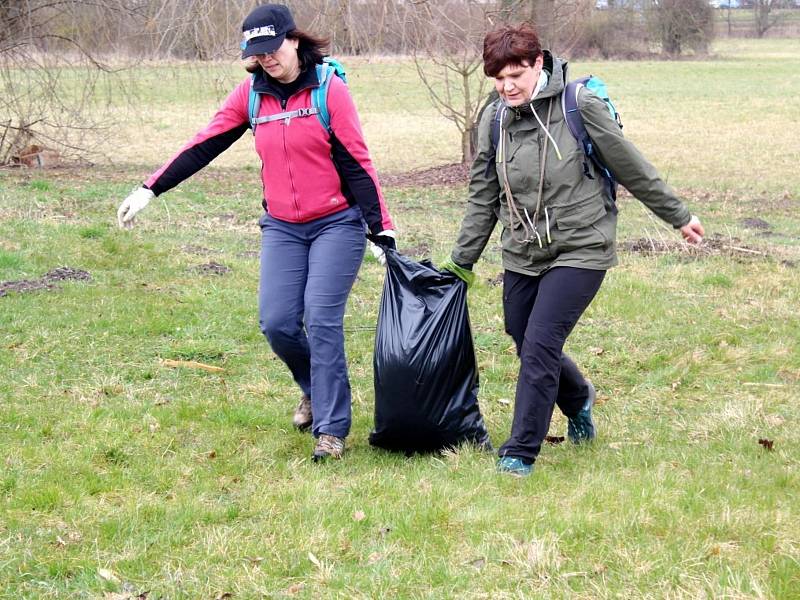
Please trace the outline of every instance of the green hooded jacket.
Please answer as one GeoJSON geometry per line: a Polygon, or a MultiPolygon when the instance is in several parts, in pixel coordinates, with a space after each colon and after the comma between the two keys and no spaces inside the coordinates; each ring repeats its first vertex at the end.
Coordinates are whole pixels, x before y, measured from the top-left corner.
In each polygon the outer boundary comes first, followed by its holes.
{"type": "MultiPolygon", "coordinates": [[[[544,51],[544,67],[550,76],[546,86],[533,101],[533,112],[528,105],[508,109],[503,121],[497,150],[492,146],[491,123],[503,101],[499,100],[485,109],[479,123],[477,155],[472,166],[467,209],[451,260],[460,265],[473,265],[482,253],[498,220],[502,223],[503,266],[506,270],[536,276],[557,265],[604,270],[616,265],[616,214],[604,190],[604,181],[598,172],[591,179],[583,173],[584,154],[568,128],[562,112],[561,97],[567,75],[567,63],[544,51]],[[538,120],[545,124],[555,144],[547,137],[538,120]],[[546,151],[542,178],[542,149],[546,151]]],[[[586,128],[602,160],[620,183],[659,217],[676,228],[686,225],[691,217],[687,208],[633,144],[625,138],[604,102],[584,87],[578,95],[578,106],[586,128]]]]}

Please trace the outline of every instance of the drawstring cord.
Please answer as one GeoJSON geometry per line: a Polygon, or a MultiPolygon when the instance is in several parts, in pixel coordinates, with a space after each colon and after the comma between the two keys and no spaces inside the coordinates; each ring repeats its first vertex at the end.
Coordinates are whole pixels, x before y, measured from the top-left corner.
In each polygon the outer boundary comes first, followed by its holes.
{"type": "MultiPolygon", "coordinates": [[[[548,146],[548,142],[552,141],[558,160],[563,160],[557,143],[549,131],[548,127],[551,121],[553,102],[551,98],[548,104],[547,125],[542,122],[533,106],[532,101],[529,106],[536,120],[545,134],[540,162],[540,174],[536,206],[532,220],[526,207],[522,207],[525,218],[522,218],[512,193],[508,178],[506,154],[507,132],[504,124],[506,107],[501,108],[504,112],[500,119],[500,137],[498,145],[497,161],[502,163],[503,184],[509,207],[510,232],[513,239],[519,243],[529,243],[534,240],[534,236],[540,248],[543,248],[543,242],[536,225],[542,205],[544,179],[548,146]],[[515,216],[523,230],[524,236],[520,240],[515,234],[515,216]]],[[[551,243],[549,210],[546,206],[544,208],[547,244],[551,243]]]]}
{"type": "MultiPolygon", "coordinates": [[[[548,143],[552,138],[546,126],[542,123],[533,107],[533,102],[529,105],[536,119],[546,134],[544,139],[540,163],[540,174],[536,206],[533,219],[534,225],[538,220],[542,202],[545,171],[547,155],[548,143]]],[[[553,104],[552,97],[548,105],[547,120],[547,125],[550,125],[553,104]]],[[[548,242],[550,242],[549,217],[545,208],[546,224],[546,234],[548,242]]],[[[556,143],[553,139],[553,143],[557,153],[559,160],[561,160],[561,156],[556,143]]],[[[543,247],[540,237],[534,226],[540,249],[543,247]]]]}
{"type": "Polygon", "coordinates": [[[551,242],[550,229],[550,222],[549,217],[548,208],[546,205],[545,207],[546,231],[546,235],[548,244],[552,243],[551,242]]]}
{"type": "Polygon", "coordinates": [[[534,233],[536,228],[530,229],[523,220],[519,212],[513,197],[508,178],[506,154],[506,130],[504,124],[505,113],[501,115],[500,128],[500,136],[498,152],[498,160],[502,162],[503,184],[510,210],[509,215],[510,233],[513,239],[519,243],[529,243],[532,239],[532,230],[534,233]],[[514,219],[515,215],[523,229],[524,235],[523,239],[519,239],[515,234],[515,228],[514,219]]]}
{"type": "MultiPolygon", "coordinates": [[[[560,152],[560,150],[555,140],[550,133],[548,128],[542,122],[533,106],[533,101],[529,105],[533,114],[541,128],[543,129],[548,139],[553,143],[556,154],[559,161],[563,158],[560,152]]],[[[550,117],[552,110],[552,97],[548,106],[547,126],[549,126],[550,122],[550,117]]]]}

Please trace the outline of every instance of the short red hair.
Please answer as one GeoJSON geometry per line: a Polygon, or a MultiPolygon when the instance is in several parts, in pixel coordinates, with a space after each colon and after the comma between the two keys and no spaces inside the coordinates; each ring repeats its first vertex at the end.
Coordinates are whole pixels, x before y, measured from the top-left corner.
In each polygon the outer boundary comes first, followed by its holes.
{"type": "Polygon", "coordinates": [[[531,66],[542,54],[541,44],[536,30],[532,24],[524,22],[516,26],[505,25],[488,33],[484,39],[483,59],[484,63],[484,73],[489,77],[496,77],[499,72],[508,65],[521,65],[527,62],[531,66]]]}

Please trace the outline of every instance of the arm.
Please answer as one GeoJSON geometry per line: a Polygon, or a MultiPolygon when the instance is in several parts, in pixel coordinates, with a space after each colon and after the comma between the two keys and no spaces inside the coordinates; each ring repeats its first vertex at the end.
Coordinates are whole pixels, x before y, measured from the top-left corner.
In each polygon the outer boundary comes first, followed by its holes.
{"type": "Polygon", "coordinates": [[[691,217],[689,210],[677,196],[675,192],[660,176],[654,167],[629,140],[624,138],[620,129],[611,116],[604,102],[586,89],[582,89],[578,99],[578,106],[589,136],[593,142],[603,162],[611,171],[617,180],[622,185],[659,217],[677,229],[681,229],[689,224],[691,217]]]}
{"type": "Polygon", "coordinates": [[[451,254],[451,259],[457,266],[470,268],[478,260],[490,238],[498,219],[497,212],[499,206],[500,184],[494,163],[495,152],[492,146],[490,127],[496,110],[496,106],[484,111],[478,126],[478,146],[471,170],[467,208],[455,246],[451,254]]]}
{"type": "Polygon", "coordinates": [[[143,185],[132,192],[120,205],[117,213],[119,227],[126,228],[133,227],[137,213],[144,209],[152,198],[174,187],[204,167],[240,137],[249,126],[247,110],[250,82],[249,78],[240,84],[229,96],[208,125],[157,171],[149,177],[143,185]]]}
{"type": "Polygon", "coordinates": [[[238,85],[228,97],[207,126],[197,134],[157,171],[146,180],[144,187],[150,189],[157,196],[171,189],[203,168],[230,146],[249,128],[247,109],[250,84],[249,78],[238,85]]]}
{"type": "Polygon", "coordinates": [[[334,76],[330,82],[328,92],[328,108],[330,113],[332,158],[342,180],[342,191],[348,199],[353,199],[360,208],[372,234],[378,235],[387,230],[394,230],[394,226],[385,203],[376,172],[371,160],[363,135],[355,105],[345,84],[340,78],[334,76]]]}

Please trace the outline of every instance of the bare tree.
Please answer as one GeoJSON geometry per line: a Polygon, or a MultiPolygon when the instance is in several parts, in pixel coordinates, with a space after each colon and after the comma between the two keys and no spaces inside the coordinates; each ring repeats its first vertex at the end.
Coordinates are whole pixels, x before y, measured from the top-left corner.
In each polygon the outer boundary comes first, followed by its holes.
{"type": "Polygon", "coordinates": [[[567,54],[580,42],[585,33],[585,24],[589,20],[594,0],[529,0],[528,5],[529,14],[527,18],[535,24],[543,46],[560,55],[567,54]]]}
{"type": "Polygon", "coordinates": [[[258,3],[251,0],[163,0],[159,2],[147,1],[142,3],[140,10],[144,18],[144,27],[137,32],[132,32],[154,56],[184,58],[204,61],[230,57],[234,55],[239,42],[242,21],[248,12],[258,3]]]}
{"type": "Polygon", "coordinates": [[[502,20],[507,11],[480,0],[460,0],[446,1],[424,0],[414,6],[410,15],[414,40],[412,55],[418,75],[426,89],[433,104],[440,114],[455,124],[461,136],[462,163],[471,163],[475,150],[472,132],[488,89],[488,81],[482,73],[482,41],[487,29],[502,20]]]}
{"type": "Polygon", "coordinates": [[[755,31],[756,35],[760,38],[764,36],[766,32],[780,21],[782,16],[776,9],[780,7],[781,3],[780,0],[754,0],[753,4],[755,31]]]}

